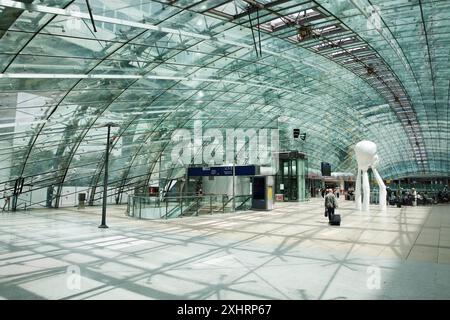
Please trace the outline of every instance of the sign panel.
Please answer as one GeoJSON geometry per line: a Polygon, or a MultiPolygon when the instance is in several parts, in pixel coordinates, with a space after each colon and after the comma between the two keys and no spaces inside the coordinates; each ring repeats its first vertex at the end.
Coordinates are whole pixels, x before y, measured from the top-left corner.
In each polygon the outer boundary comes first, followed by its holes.
{"type": "MultiPolygon", "coordinates": [[[[233,166],[222,166],[220,167],[192,167],[188,168],[188,176],[233,176],[233,166]]],[[[256,174],[256,166],[235,166],[235,176],[251,176],[256,174]]]]}
{"type": "Polygon", "coordinates": [[[322,176],[331,176],[331,165],[329,163],[325,162],[321,162],[321,170],[322,176]]]}
{"type": "Polygon", "coordinates": [[[257,174],[256,170],[256,166],[252,166],[236,166],[235,169],[235,175],[243,176],[248,175],[248,176],[252,176],[257,174]]]}

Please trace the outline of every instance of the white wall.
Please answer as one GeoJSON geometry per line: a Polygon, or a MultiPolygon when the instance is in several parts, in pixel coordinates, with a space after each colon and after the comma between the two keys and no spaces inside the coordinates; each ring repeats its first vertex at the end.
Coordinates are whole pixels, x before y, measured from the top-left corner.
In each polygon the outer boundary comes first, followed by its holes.
{"type": "MultiPolygon", "coordinates": [[[[229,196],[233,196],[233,177],[214,176],[212,181],[209,177],[203,177],[202,181],[203,187],[203,193],[208,194],[226,194],[229,196]]],[[[235,179],[235,195],[247,195],[251,193],[250,181],[250,177],[237,176],[235,179]]]]}

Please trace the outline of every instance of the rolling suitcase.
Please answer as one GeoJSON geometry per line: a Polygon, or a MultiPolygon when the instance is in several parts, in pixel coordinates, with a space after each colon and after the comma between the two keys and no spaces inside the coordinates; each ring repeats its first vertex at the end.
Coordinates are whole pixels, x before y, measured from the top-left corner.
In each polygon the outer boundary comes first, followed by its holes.
{"type": "Polygon", "coordinates": [[[330,225],[333,225],[340,226],[341,220],[341,216],[338,214],[334,214],[330,222],[330,225]]]}

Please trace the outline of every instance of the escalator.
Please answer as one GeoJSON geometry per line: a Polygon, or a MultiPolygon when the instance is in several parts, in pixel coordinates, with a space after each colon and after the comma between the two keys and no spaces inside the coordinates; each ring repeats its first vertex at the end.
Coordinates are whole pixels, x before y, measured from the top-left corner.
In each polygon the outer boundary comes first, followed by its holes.
{"type": "Polygon", "coordinates": [[[198,214],[200,210],[203,205],[201,199],[200,202],[197,198],[197,200],[193,200],[186,208],[185,210],[183,207],[183,211],[181,215],[182,216],[189,216],[198,215],[198,214]]]}
{"type": "MultiPolygon", "coordinates": [[[[235,206],[237,207],[234,209],[237,211],[243,211],[248,210],[252,207],[251,206],[252,195],[249,195],[245,196],[237,196],[240,197],[239,202],[240,204],[235,206]]],[[[235,202],[238,203],[238,201],[235,202]]]]}
{"type": "Polygon", "coordinates": [[[180,216],[181,214],[181,206],[177,206],[173,208],[164,216],[162,218],[168,219],[169,218],[176,218],[180,216]]]}
{"type": "Polygon", "coordinates": [[[166,215],[162,217],[167,219],[169,218],[173,218],[191,216],[198,214],[198,213],[202,206],[202,201],[198,198],[186,198],[179,201],[178,200],[172,201],[176,203],[175,207],[174,207],[168,211],[166,215]]]}
{"type": "MultiPolygon", "coordinates": [[[[234,197],[235,201],[235,211],[243,211],[248,210],[252,207],[251,206],[252,195],[239,195],[234,197]]],[[[233,196],[226,201],[223,205],[222,211],[224,212],[228,211],[228,212],[232,211],[233,196]]]]}

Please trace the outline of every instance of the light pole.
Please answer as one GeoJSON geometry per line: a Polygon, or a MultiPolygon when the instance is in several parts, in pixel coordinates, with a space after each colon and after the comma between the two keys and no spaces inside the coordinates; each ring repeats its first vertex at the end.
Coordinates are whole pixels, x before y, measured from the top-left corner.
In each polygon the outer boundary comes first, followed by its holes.
{"type": "Polygon", "coordinates": [[[237,159],[237,155],[234,156],[233,166],[232,177],[233,180],[232,187],[233,196],[232,207],[234,213],[236,209],[235,192],[235,167],[237,159]]]}
{"type": "Polygon", "coordinates": [[[104,178],[103,193],[102,214],[102,218],[101,223],[98,228],[109,228],[106,224],[106,210],[107,198],[108,176],[109,157],[110,147],[110,135],[111,127],[118,127],[118,125],[113,123],[108,123],[103,126],[108,128],[107,129],[107,138],[105,155],[104,166],[104,178]]]}

